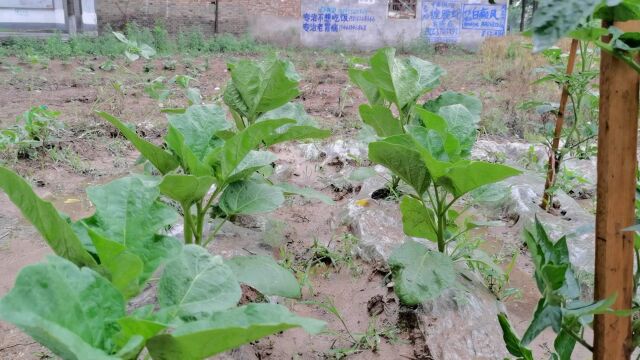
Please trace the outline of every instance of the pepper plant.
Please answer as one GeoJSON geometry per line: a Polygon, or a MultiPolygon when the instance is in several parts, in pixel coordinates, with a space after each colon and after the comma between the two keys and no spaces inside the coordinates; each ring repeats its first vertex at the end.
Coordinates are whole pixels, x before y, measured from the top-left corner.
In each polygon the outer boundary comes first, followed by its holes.
{"type": "Polygon", "coordinates": [[[592,352],[594,347],[584,339],[584,331],[593,321],[594,315],[612,312],[610,308],[615,300],[615,296],[599,301],[584,301],[581,297],[581,292],[578,280],[570,262],[569,251],[566,240],[564,236],[554,242],[550,239],[543,225],[536,219],[534,228],[530,230],[525,230],[524,236],[535,267],[534,275],[538,289],[542,295],[535,310],[532,320],[521,339],[515,334],[505,314],[501,314],[499,318],[500,324],[503,330],[503,336],[509,352],[520,359],[533,359],[531,352],[527,347],[531,342],[546,329],[550,327],[557,334],[554,343],[554,351],[551,358],[561,360],[570,360],[577,342],[592,352]]]}
{"type": "Polygon", "coordinates": [[[91,217],[73,222],[56,211],[52,204],[39,198],[24,180],[6,168],[0,167],[0,187],[36,228],[55,253],[42,263],[25,267],[19,274],[14,287],[0,302],[0,319],[13,323],[55,354],[65,359],[132,360],[145,353],[153,359],[203,359],[271,334],[295,327],[302,327],[313,333],[322,331],[324,324],[317,320],[298,317],[282,306],[274,304],[253,304],[237,307],[241,294],[240,282],[249,285],[266,295],[300,297],[300,289],[294,276],[270,258],[257,256],[238,257],[225,260],[196,245],[182,245],[179,240],[163,234],[163,228],[177,220],[177,215],[172,208],[159,201],[158,179],[141,176],[132,176],[116,180],[108,184],[89,188],[88,195],[97,210],[91,217]],[[151,276],[160,272],[159,280],[153,288],[157,304],[148,302],[145,296],[127,304],[152,283],[151,276]]]}
{"type": "Polygon", "coordinates": [[[227,119],[226,111],[220,105],[191,105],[186,109],[170,110],[168,114],[168,131],[165,137],[166,149],[155,145],[141,138],[122,121],[106,113],[98,114],[115,126],[163,176],[159,187],[161,192],[181,205],[184,221],[184,243],[189,244],[207,245],[213,239],[226,220],[240,214],[252,214],[268,212],[276,209],[283,203],[285,194],[298,194],[331,202],[328,197],[311,189],[302,189],[289,184],[272,184],[264,174],[278,157],[267,149],[272,145],[293,140],[326,138],[331,132],[317,128],[315,122],[304,110],[302,105],[290,102],[298,93],[298,79],[290,62],[274,59],[269,59],[263,63],[241,62],[231,66],[231,80],[225,94],[232,93],[239,96],[232,99],[225,95],[225,100],[235,120],[235,125],[227,119]],[[209,215],[214,217],[215,228],[205,237],[205,230],[209,215]]]}

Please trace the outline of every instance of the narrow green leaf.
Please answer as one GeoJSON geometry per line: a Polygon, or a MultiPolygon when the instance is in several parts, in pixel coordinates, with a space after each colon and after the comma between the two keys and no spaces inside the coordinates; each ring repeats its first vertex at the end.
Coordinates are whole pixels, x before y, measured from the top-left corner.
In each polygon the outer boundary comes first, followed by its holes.
{"type": "Polygon", "coordinates": [[[503,333],[503,338],[508,351],[511,355],[515,356],[519,359],[526,360],[534,360],[533,356],[532,351],[523,345],[522,344],[515,331],[512,327],[505,313],[498,314],[499,323],[503,333]]]}
{"type": "Polygon", "coordinates": [[[136,148],[148,160],[163,174],[165,174],[175,169],[179,166],[178,162],[172,155],[161,148],[141,138],[125,124],[114,116],[104,112],[97,112],[97,114],[117,128],[136,148]]]}
{"type": "Polygon", "coordinates": [[[69,260],[80,266],[88,266],[96,269],[98,266],[94,259],[84,248],[80,240],[73,230],[70,224],[62,217],[51,203],[44,201],[37,196],[29,184],[19,176],[7,168],[0,166],[0,188],[8,195],[10,200],[19,208],[26,219],[33,224],[51,248],[56,254],[69,260]]]}

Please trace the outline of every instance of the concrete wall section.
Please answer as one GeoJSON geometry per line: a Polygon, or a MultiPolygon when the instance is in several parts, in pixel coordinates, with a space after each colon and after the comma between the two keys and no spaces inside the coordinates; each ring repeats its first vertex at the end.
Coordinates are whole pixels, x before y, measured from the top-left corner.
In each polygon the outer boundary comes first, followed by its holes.
{"type": "Polygon", "coordinates": [[[484,0],[423,0],[418,2],[414,18],[399,19],[389,15],[389,0],[301,0],[302,4],[300,25],[299,29],[302,44],[311,47],[350,47],[367,50],[388,46],[395,46],[412,42],[447,43],[455,43],[471,49],[477,48],[485,38],[506,35],[507,9],[506,4],[490,5],[484,0]]]}
{"type": "MultiPolygon", "coordinates": [[[[0,0],[0,32],[46,32],[57,31],[64,32],[68,31],[67,16],[65,5],[66,0],[0,0]]],[[[95,11],[94,0],[80,0],[82,14],[78,14],[81,19],[79,30],[91,32],[97,30],[97,16],[95,11]]]]}

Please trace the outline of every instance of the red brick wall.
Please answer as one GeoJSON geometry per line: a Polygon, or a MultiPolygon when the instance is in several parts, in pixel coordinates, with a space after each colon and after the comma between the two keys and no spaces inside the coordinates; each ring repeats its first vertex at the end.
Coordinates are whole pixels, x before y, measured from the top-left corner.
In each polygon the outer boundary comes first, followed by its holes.
{"type": "MultiPolygon", "coordinates": [[[[140,25],[152,26],[158,21],[163,21],[168,30],[173,33],[196,26],[201,28],[204,33],[209,34],[213,33],[215,21],[215,0],[99,0],[96,2],[99,26],[101,30],[108,24],[115,28],[119,28],[128,21],[134,21],[140,25]]],[[[253,20],[261,16],[274,16],[292,18],[298,18],[300,14],[300,0],[219,0],[219,22],[218,27],[220,32],[240,34],[246,33],[253,20]]]]}

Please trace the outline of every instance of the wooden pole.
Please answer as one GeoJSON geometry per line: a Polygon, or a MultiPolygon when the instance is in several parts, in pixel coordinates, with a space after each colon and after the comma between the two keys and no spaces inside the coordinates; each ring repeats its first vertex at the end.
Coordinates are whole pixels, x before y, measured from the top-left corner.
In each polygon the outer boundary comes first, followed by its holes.
{"type": "MultiPolygon", "coordinates": [[[[559,152],[559,145],[564,124],[564,115],[566,110],[566,106],[568,101],[569,93],[567,86],[563,86],[557,117],[553,141],[549,156],[547,176],[541,206],[544,210],[548,210],[552,199],[552,197],[548,190],[555,184],[557,174],[560,169],[561,155],[559,152]]],[[[577,49],[579,44],[579,40],[573,39],[571,44],[566,73],[570,76],[573,72],[577,55],[577,49]]]]}
{"type": "MultiPolygon", "coordinates": [[[[603,299],[618,294],[613,308],[618,310],[631,308],[633,295],[634,233],[621,231],[625,228],[633,225],[635,221],[635,193],[637,160],[636,156],[639,106],[638,102],[639,82],[639,75],[622,61],[603,51],[601,58],[600,91],[600,112],[598,142],[598,163],[596,237],[595,286],[595,299],[603,299]]],[[[594,360],[629,360],[631,353],[631,320],[629,316],[599,315],[595,317],[594,330],[594,360]]],[[[640,21],[622,23],[614,22],[615,26],[626,31],[640,31],[640,21]]],[[[605,28],[611,24],[602,24],[605,28]]],[[[610,38],[603,38],[608,42],[610,38]]]]}

